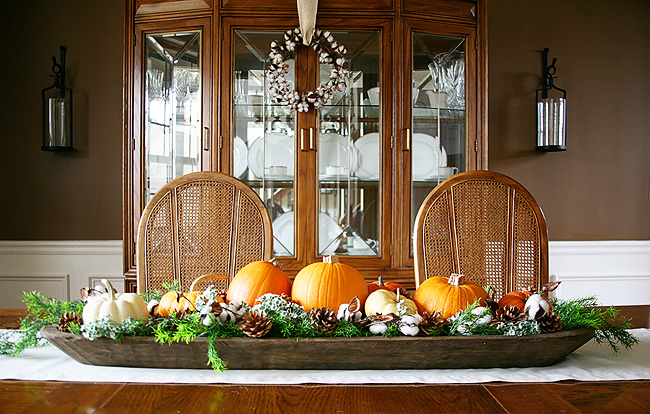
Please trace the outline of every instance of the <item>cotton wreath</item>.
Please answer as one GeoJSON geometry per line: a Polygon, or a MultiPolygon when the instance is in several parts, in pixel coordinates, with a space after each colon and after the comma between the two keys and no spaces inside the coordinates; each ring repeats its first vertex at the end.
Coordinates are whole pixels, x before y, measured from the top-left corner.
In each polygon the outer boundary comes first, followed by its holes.
{"type": "Polygon", "coordinates": [[[301,112],[308,112],[310,105],[318,108],[331,102],[335,91],[344,91],[346,87],[346,81],[349,71],[344,66],[346,62],[345,56],[347,51],[344,45],[338,43],[329,31],[324,31],[320,29],[315,30],[310,45],[318,54],[319,63],[330,64],[331,68],[329,79],[317,87],[315,91],[311,91],[302,94],[292,89],[286,77],[289,67],[285,60],[288,55],[295,51],[296,47],[302,43],[302,36],[299,28],[287,31],[284,35],[284,43],[282,44],[275,40],[271,42],[271,51],[269,55],[270,63],[268,67],[267,76],[270,81],[270,97],[274,103],[286,105],[301,112]]]}

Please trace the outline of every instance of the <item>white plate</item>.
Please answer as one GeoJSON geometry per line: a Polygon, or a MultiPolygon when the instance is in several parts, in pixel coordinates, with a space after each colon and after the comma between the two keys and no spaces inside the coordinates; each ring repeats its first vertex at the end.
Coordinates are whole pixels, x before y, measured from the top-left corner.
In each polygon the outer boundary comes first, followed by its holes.
{"type": "Polygon", "coordinates": [[[447,155],[444,147],[440,146],[439,139],[424,133],[414,133],[412,139],[412,178],[414,181],[429,180],[437,176],[439,166],[447,166],[447,155]]]}
{"type": "Polygon", "coordinates": [[[369,248],[348,248],[348,253],[351,255],[357,255],[372,256],[376,256],[377,254],[375,251],[369,248]]]}
{"type": "Polygon", "coordinates": [[[265,133],[265,139],[259,138],[254,141],[250,146],[248,154],[248,161],[249,167],[255,176],[259,178],[263,177],[265,167],[276,166],[283,166],[287,167],[287,176],[294,177],[294,164],[293,141],[292,137],[283,134],[271,133],[265,133]]]}
{"type": "Polygon", "coordinates": [[[233,176],[239,178],[245,173],[248,166],[247,157],[248,159],[248,148],[246,144],[240,137],[236,136],[234,140],[233,155],[233,176]]]}
{"type": "Polygon", "coordinates": [[[353,145],[348,146],[348,139],[342,135],[331,133],[320,134],[320,141],[318,150],[319,154],[319,175],[327,175],[327,167],[332,166],[345,168],[349,168],[351,175],[355,172],[357,164],[357,156],[356,151],[353,145]]]}
{"type": "MultiPolygon", "coordinates": [[[[294,255],[294,212],[290,211],[279,216],[272,222],[274,238],[277,239],[274,245],[274,253],[280,255],[294,255]]],[[[340,240],[336,240],[329,247],[328,245],[340,235],[342,230],[333,218],[324,212],[319,212],[319,253],[324,249],[323,255],[329,255],[334,254],[339,245],[340,240]]]]}
{"type": "Polygon", "coordinates": [[[354,143],[358,154],[358,164],[356,174],[357,177],[363,180],[375,180],[379,179],[380,173],[380,152],[379,133],[373,132],[362,136],[354,143]]]}
{"type": "Polygon", "coordinates": [[[319,175],[319,180],[324,181],[348,181],[348,179],[352,180],[353,181],[357,180],[357,177],[353,177],[346,174],[334,174],[330,175],[319,175]]]}

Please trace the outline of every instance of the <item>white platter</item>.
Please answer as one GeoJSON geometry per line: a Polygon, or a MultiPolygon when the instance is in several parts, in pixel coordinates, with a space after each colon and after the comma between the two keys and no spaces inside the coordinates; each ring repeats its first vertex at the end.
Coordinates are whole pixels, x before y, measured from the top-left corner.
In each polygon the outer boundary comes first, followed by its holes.
{"type": "Polygon", "coordinates": [[[380,173],[380,135],[376,131],[362,136],[354,143],[358,154],[358,163],[356,173],[357,177],[363,180],[375,180],[379,179],[380,173]]]}
{"type": "Polygon", "coordinates": [[[438,176],[438,167],[447,166],[447,155],[445,149],[441,146],[437,137],[422,133],[414,133],[412,139],[412,179],[415,181],[430,180],[438,176]]]}
{"type": "MultiPolygon", "coordinates": [[[[274,244],[274,253],[280,255],[294,255],[294,211],[289,211],[276,218],[272,223],[274,238],[278,240],[274,244]]],[[[340,227],[332,217],[326,213],[320,211],[319,216],[319,253],[326,249],[321,255],[329,255],[334,254],[340,243],[340,240],[336,240],[343,230],[340,227]],[[335,241],[329,245],[334,239],[335,241]]]]}
{"type": "Polygon", "coordinates": [[[248,148],[246,144],[240,137],[236,136],[234,140],[233,153],[233,177],[241,178],[246,171],[248,167],[248,148]]]}
{"type": "Polygon", "coordinates": [[[250,146],[248,154],[248,166],[256,177],[262,178],[264,174],[264,167],[281,166],[287,167],[287,176],[294,177],[294,161],[293,138],[284,134],[272,133],[265,133],[265,139],[259,138],[254,141],[250,146]]]}
{"type": "Polygon", "coordinates": [[[353,145],[349,145],[348,138],[338,134],[332,133],[321,134],[318,151],[319,155],[319,175],[327,175],[327,167],[339,167],[348,169],[352,175],[355,171],[357,166],[357,152],[353,145]]]}

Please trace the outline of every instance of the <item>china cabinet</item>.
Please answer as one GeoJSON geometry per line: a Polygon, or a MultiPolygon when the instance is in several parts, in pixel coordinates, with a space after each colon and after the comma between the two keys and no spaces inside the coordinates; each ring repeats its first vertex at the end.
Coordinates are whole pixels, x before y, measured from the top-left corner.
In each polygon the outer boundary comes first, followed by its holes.
{"type": "Polygon", "coordinates": [[[319,62],[319,53],[312,47],[297,44],[294,51],[281,55],[289,70],[283,75],[291,89],[303,93],[324,88],[332,91],[331,100],[321,107],[302,112],[278,102],[269,68],[271,43],[285,44],[284,33],[299,26],[295,0],[219,0],[168,1],[160,0],[126,0],[124,167],[124,261],[127,289],[133,288],[135,272],[135,231],[142,209],[159,186],[178,175],[197,170],[214,170],[229,173],[251,186],[267,205],[273,222],[274,252],[290,275],[325,255],[338,254],[341,261],[359,269],[369,280],[381,275],[413,287],[413,258],[411,237],[414,218],[423,199],[439,182],[460,171],[487,168],[486,87],[486,5],[484,1],[369,0],[361,3],[338,0],[320,0],[316,28],[329,31],[330,39],[346,48],[345,85],[339,90],[326,84],[335,65],[319,62]]]}

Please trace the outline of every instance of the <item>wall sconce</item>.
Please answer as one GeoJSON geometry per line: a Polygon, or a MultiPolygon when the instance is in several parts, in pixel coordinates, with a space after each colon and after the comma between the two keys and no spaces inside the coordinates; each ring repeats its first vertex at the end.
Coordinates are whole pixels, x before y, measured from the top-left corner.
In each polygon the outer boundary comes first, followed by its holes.
{"type": "Polygon", "coordinates": [[[545,48],[543,52],[544,83],[542,88],[536,90],[537,120],[537,138],[536,149],[539,151],[562,151],[567,149],[566,142],[566,90],[559,88],[554,85],[555,74],[556,70],[555,65],[558,58],[553,58],[551,65],[548,65],[549,48],[545,48]]]}
{"type": "Polygon", "coordinates": [[[52,68],[54,80],[53,84],[47,88],[42,89],[42,104],[43,140],[41,149],[44,151],[73,151],[72,134],[72,90],[66,87],[65,80],[65,69],[66,47],[60,45],[60,64],[56,62],[56,58],[52,57],[53,64],[52,68]]]}

